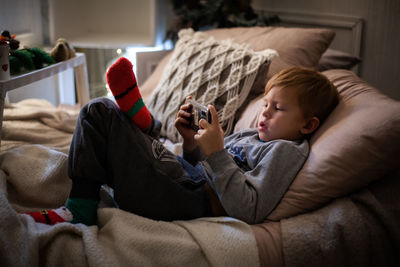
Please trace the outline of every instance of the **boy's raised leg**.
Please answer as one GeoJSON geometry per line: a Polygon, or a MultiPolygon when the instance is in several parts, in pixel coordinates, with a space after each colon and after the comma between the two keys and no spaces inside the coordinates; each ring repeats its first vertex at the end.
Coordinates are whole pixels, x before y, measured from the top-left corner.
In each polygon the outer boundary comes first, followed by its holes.
{"type": "Polygon", "coordinates": [[[110,67],[106,74],[107,82],[111,90],[120,109],[129,116],[134,123],[143,131],[149,128],[151,124],[152,118],[142,99],[133,70],[133,65],[128,59],[121,57],[110,67]]]}

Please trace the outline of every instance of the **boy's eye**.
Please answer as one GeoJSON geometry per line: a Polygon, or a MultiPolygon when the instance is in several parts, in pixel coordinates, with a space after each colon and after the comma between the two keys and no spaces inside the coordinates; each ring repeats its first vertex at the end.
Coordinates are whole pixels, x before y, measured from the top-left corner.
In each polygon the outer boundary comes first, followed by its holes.
{"type": "MultiPolygon", "coordinates": [[[[283,110],[283,108],[279,106],[276,106],[276,105],[272,107],[276,110],[283,110]]],[[[270,105],[266,104],[265,103],[264,108],[268,108],[268,106],[270,105]]]]}

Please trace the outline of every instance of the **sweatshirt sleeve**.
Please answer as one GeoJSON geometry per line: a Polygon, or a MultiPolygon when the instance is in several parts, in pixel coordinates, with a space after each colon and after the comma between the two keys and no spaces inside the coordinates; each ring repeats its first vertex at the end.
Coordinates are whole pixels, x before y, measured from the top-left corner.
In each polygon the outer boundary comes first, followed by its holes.
{"type": "Polygon", "coordinates": [[[199,161],[203,159],[204,157],[199,146],[198,146],[192,151],[183,151],[183,158],[187,161],[192,165],[195,166],[198,162],[199,161]]]}
{"type": "Polygon", "coordinates": [[[308,153],[308,143],[304,144],[305,140],[301,145],[307,147],[299,147],[290,142],[274,142],[259,158],[258,162],[252,170],[245,172],[239,168],[228,152],[224,149],[209,156],[206,161],[212,171],[211,175],[209,174],[211,184],[220,199],[222,205],[229,215],[250,224],[259,223],[265,220],[268,215],[275,207],[279,202],[304,163],[308,153]]]}
{"type": "MultiPolygon", "coordinates": [[[[201,150],[199,146],[198,146],[192,151],[183,151],[183,155],[182,153],[183,158],[194,166],[195,165],[200,161],[204,160],[206,158],[205,157],[201,150]]],[[[237,133],[235,133],[224,138],[224,142],[225,148],[229,148],[232,142],[232,140],[235,140],[241,136],[241,133],[239,132],[237,133]]]]}

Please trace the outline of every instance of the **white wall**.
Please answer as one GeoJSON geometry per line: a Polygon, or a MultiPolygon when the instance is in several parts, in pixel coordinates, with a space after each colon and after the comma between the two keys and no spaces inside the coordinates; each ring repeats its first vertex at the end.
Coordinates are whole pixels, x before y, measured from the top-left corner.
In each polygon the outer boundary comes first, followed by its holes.
{"type": "Polygon", "coordinates": [[[361,50],[361,56],[363,61],[361,69],[360,76],[370,84],[374,86],[387,95],[400,101],[400,83],[398,78],[400,69],[400,0],[394,0],[310,0],[253,0],[253,7],[256,9],[276,9],[309,13],[328,14],[336,14],[359,17],[364,20],[363,44],[361,50]]]}
{"type": "MultiPolygon", "coordinates": [[[[16,39],[20,41],[20,49],[25,46],[34,47],[43,45],[43,36],[44,32],[42,22],[42,5],[45,1],[37,0],[0,0],[0,30],[9,30],[11,34],[16,34],[16,39]]],[[[68,70],[54,76],[38,81],[26,86],[21,87],[7,93],[7,99],[11,102],[16,102],[28,98],[42,98],[47,100],[56,106],[61,103],[68,104],[75,104],[75,89],[73,74],[72,70],[68,70]]]]}
{"type": "Polygon", "coordinates": [[[115,0],[111,2],[107,0],[70,0],[66,1],[52,0],[47,0],[49,3],[49,26],[51,43],[55,43],[58,38],[62,37],[68,40],[74,45],[81,47],[100,48],[122,48],[131,45],[150,46],[154,45],[157,40],[157,35],[158,31],[163,30],[162,18],[163,14],[159,12],[158,7],[164,5],[162,1],[158,0],[115,0]]]}
{"type": "Polygon", "coordinates": [[[160,45],[163,40],[166,24],[166,17],[165,12],[168,1],[162,0],[113,0],[112,3],[107,0],[70,0],[66,1],[54,0],[41,0],[49,2],[49,34],[51,42],[54,44],[58,38],[62,37],[67,39],[70,44],[79,52],[85,53],[86,57],[88,72],[91,98],[107,95],[105,83],[105,74],[108,67],[120,56],[126,56],[116,52],[120,50],[124,51],[129,47],[151,47],[156,45],[160,45]]]}
{"type": "Polygon", "coordinates": [[[17,39],[21,42],[21,46],[24,45],[28,45],[30,46],[35,45],[42,44],[42,34],[41,11],[40,0],[0,0],[0,31],[9,30],[11,34],[17,34],[17,39]]]}

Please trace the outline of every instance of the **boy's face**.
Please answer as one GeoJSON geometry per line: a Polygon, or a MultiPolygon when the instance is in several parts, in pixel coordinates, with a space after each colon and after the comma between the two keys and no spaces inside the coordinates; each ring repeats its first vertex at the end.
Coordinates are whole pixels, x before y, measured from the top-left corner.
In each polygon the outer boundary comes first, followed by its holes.
{"type": "Polygon", "coordinates": [[[272,88],[264,98],[264,105],[263,110],[258,119],[258,130],[259,138],[263,141],[269,141],[277,139],[294,140],[302,138],[304,128],[307,123],[302,114],[298,101],[297,95],[294,90],[285,90],[278,86],[272,88]]]}

